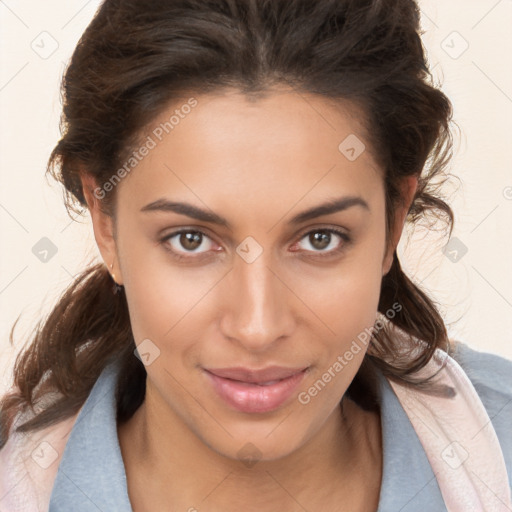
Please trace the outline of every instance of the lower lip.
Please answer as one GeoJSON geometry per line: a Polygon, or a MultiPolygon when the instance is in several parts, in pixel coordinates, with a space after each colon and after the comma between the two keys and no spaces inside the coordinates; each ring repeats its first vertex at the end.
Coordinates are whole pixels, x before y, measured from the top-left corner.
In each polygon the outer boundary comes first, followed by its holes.
{"type": "Polygon", "coordinates": [[[264,386],[223,378],[206,371],[205,372],[218,395],[231,406],[239,411],[247,413],[262,413],[271,411],[281,406],[294,392],[302,380],[307,369],[306,369],[287,378],[270,385],[264,386]]]}

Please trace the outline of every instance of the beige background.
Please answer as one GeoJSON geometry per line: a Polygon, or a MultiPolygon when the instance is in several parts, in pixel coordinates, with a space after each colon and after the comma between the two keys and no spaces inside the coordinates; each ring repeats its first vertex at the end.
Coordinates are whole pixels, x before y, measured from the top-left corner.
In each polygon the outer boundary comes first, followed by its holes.
{"type": "MultiPolygon", "coordinates": [[[[494,352],[512,359],[512,169],[510,157],[512,138],[512,68],[510,64],[512,49],[512,0],[421,0],[423,36],[434,75],[454,104],[455,119],[462,133],[455,132],[456,146],[451,171],[461,179],[462,185],[450,191],[456,218],[455,236],[459,241],[443,254],[444,239],[416,230],[414,245],[401,243],[404,267],[432,293],[444,312],[451,335],[478,349],[494,352]],[[468,248],[464,256],[461,247],[468,248]]],[[[49,309],[72,278],[89,260],[99,257],[88,218],[81,224],[71,221],[63,207],[61,191],[56,184],[45,181],[44,170],[49,154],[59,137],[58,125],[60,112],[59,80],[73,49],[99,4],[98,0],[28,2],[1,0],[0,7],[1,38],[0,103],[1,112],[0,173],[0,393],[7,387],[14,356],[35,324],[49,309]],[[44,237],[50,239],[58,251],[45,264],[31,250],[44,237]],[[18,314],[22,314],[15,333],[16,345],[12,349],[8,339],[11,327],[18,314]]]]}

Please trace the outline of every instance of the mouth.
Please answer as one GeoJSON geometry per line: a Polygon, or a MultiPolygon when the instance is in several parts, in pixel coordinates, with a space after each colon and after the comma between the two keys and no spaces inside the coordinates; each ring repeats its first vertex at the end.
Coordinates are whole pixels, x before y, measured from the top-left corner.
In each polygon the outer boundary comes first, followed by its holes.
{"type": "Polygon", "coordinates": [[[261,370],[251,370],[243,368],[203,369],[213,389],[220,398],[231,407],[241,412],[250,413],[262,413],[272,411],[282,406],[291,396],[303,379],[309,367],[295,368],[273,367],[261,370]]]}

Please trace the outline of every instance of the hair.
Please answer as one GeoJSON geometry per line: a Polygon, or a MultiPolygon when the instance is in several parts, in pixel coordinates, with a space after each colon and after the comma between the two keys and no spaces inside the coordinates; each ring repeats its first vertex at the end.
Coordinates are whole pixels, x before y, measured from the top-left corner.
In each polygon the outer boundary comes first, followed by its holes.
{"type": "MultiPolygon", "coordinates": [[[[49,157],[46,173],[63,185],[63,195],[68,214],[86,212],[87,205],[80,177],[85,172],[98,183],[106,183],[136,147],[149,123],[171,103],[190,94],[218,93],[231,87],[254,99],[272,90],[272,86],[285,85],[299,92],[319,95],[341,105],[354,105],[361,109],[366,140],[382,171],[385,188],[387,233],[402,199],[400,185],[404,177],[418,176],[418,187],[407,216],[413,224],[422,219],[444,220],[451,234],[454,213],[438,192],[447,177],[446,168],[452,154],[451,102],[432,81],[421,39],[419,8],[414,0],[104,0],[80,39],[62,78],[61,93],[63,108],[60,124],[61,137],[49,157]]],[[[17,411],[32,409],[48,391],[57,391],[57,398],[44,406],[29,420],[16,427],[16,433],[42,429],[78,412],[103,369],[112,360],[120,361],[121,369],[116,391],[118,422],[129,419],[145,399],[146,373],[143,363],[134,355],[135,347],[124,288],[117,290],[105,264],[90,265],[67,288],[46,318],[38,323],[27,347],[17,355],[13,371],[13,386],[0,403],[0,449],[6,442],[17,411]]],[[[418,386],[412,374],[426,365],[437,349],[450,350],[446,326],[433,300],[404,274],[395,251],[391,270],[382,279],[378,311],[383,314],[398,303],[401,307],[386,327],[375,332],[364,361],[346,393],[364,405],[372,368],[379,368],[388,378],[418,386]],[[410,339],[410,350],[402,357],[390,325],[403,330],[410,339]]],[[[100,201],[102,210],[115,220],[115,188],[100,201]]]]}

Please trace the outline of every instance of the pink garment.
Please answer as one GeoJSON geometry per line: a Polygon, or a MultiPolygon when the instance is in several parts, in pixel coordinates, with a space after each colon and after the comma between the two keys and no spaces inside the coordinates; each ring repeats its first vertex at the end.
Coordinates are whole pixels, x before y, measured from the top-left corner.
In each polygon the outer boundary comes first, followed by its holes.
{"type": "Polygon", "coordinates": [[[495,431],[486,410],[469,378],[457,362],[445,352],[438,349],[426,367],[415,374],[419,376],[431,376],[442,367],[434,382],[454,388],[457,396],[450,398],[427,395],[406,385],[389,382],[411,422],[420,440],[438,482],[448,512],[512,512],[511,492],[504,457],[495,431]]]}
{"type": "MultiPolygon", "coordinates": [[[[423,446],[436,477],[448,512],[512,512],[512,502],[505,462],[496,434],[489,417],[470,380],[456,361],[441,350],[437,350],[433,358],[426,367],[418,373],[423,376],[430,375],[441,368],[435,382],[454,388],[457,394],[452,398],[436,397],[414,389],[409,386],[389,381],[400,402],[407,414],[423,446]]],[[[39,432],[11,435],[7,443],[0,452],[0,511],[5,512],[47,512],[53,485],[65,446],[78,413],[68,419],[39,432]],[[55,450],[55,458],[46,469],[36,462],[44,449],[48,460],[48,450],[55,450]]]]}
{"type": "MultiPolygon", "coordinates": [[[[51,493],[61,458],[68,438],[78,415],[77,413],[71,417],[47,428],[36,432],[20,433],[11,434],[6,444],[0,451],[0,512],[48,512],[51,493]],[[45,467],[52,458],[47,456],[52,453],[55,458],[49,466],[45,467]],[[40,460],[44,460],[43,466],[40,465],[40,460]],[[41,458],[43,451],[46,457],[41,458]]],[[[21,418],[17,418],[16,424],[22,423],[21,418]]]]}

